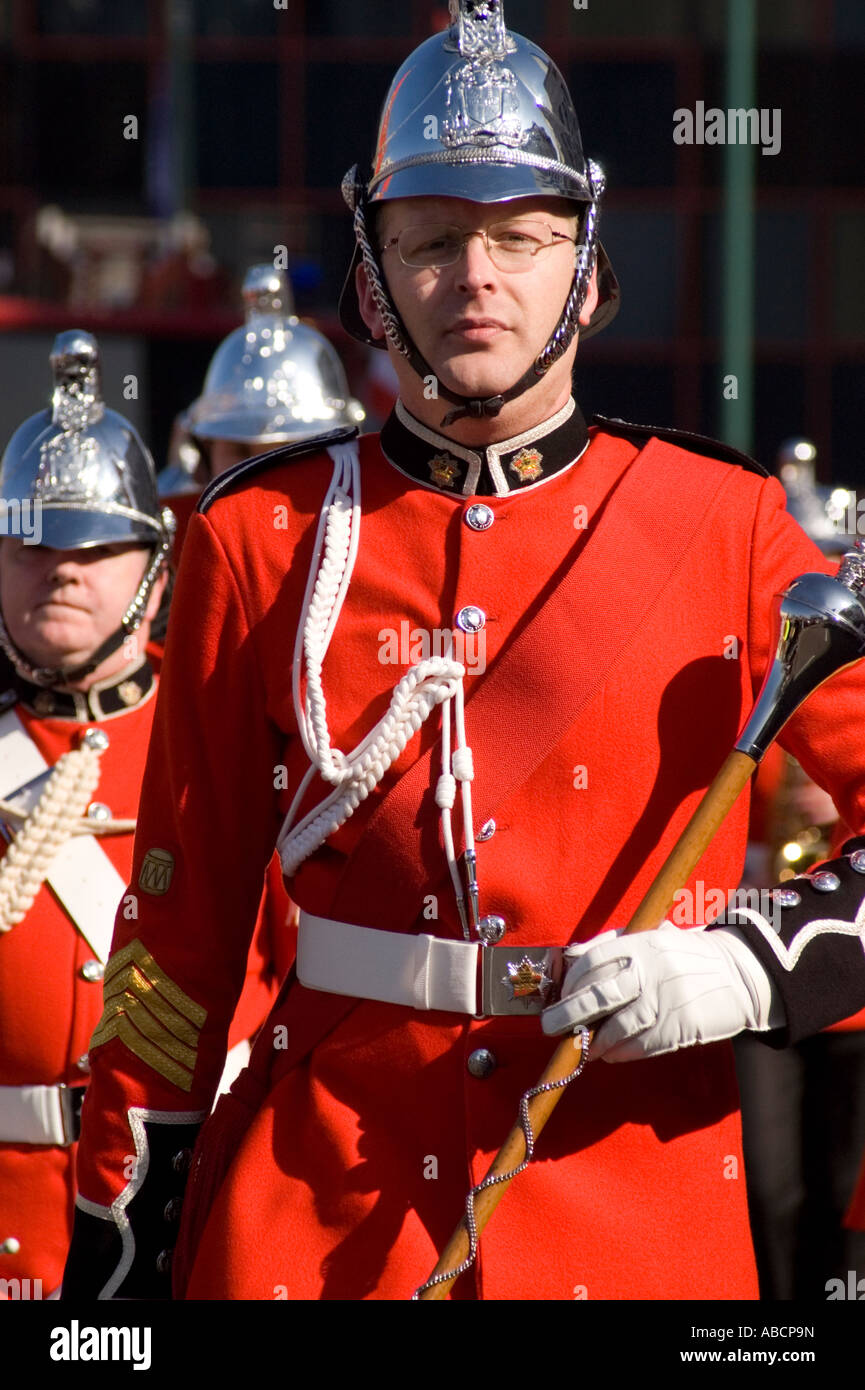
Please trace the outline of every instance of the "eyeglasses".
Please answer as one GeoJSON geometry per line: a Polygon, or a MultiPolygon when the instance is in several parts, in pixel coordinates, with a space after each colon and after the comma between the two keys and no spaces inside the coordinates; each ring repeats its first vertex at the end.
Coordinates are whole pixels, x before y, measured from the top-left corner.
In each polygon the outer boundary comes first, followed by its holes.
{"type": "Polygon", "coordinates": [[[561,241],[577,244],[574,238],[553,230],[547,223],[519,220],[492,223],[487,229],[466,231],[458,227],[440,224],[425,224],[405,228],[382,247],[382,253],[396,245],[402,264],[412,268],[441,268],[458,263],[470,238],[480,236],[495,267],[507,272],[522,272],[530,269],[533,258],[541,251],[561,241]]]}

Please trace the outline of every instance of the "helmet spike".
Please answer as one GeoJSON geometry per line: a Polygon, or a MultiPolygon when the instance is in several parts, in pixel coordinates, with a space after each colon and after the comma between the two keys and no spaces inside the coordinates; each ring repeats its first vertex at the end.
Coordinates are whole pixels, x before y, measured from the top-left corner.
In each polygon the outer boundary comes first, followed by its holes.
{"type": "Polygon", "coordinates": [[[288,317],[294,317],[294,304],[290,282],[285,272],[277,269],[270,263],[250,266],[243,281],[242,290],[246,321],[259,314],[276,314],[288,317]]]}
{"type": "Polygon", "coordinates": [[[57,335],[49,358],[55,383],[52,399],[52,422],[65,431],[78,432],[102,419],[105,407],[102,397],[100,355],[96,339],[89,333],[79,330],[68,330],[57,335]]]}
{"type": "Polygon", "coordinates": [[[449,48],[456,48],[461,55],[474,61],[483,62],[501,58],[516,51],[517,45],[506,29],[501,0],[450,0],[451,29],[445,46],[449,48]]]}

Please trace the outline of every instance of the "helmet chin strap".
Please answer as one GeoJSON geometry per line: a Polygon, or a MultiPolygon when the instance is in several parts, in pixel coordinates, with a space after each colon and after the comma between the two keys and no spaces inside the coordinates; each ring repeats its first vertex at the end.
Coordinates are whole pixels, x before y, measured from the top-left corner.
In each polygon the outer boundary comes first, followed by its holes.
{"type": "Polygon", "coordinates": [[[598,166],[589,162],[589,177],[594,199],[588,205],[582,241],[577,248],[575,271],[570,290],[558,322],[543,350],[513,386],[506,391],[486,397],[464,395],[450,390],[439,379],[410,336],[389,294],[379,257],[370,241],[366,224],[366,199],[359,196],[355,209],[354,226],[372,296],[382,318],[388,342],[403,355],[420,379],[435,378],[438,394],[457,407],[446,414],[441,423],[443,429],[461,419],[495,418],[506,404],[521,395],[535,385],[567,350],[579,326],[579,316],[585,303],[597,256],[597,230],[598,202],[604,186],[604,177],[598,166]]]}
{"type": "Polygon", "coordinates": [[[100,646],[83,665],[72,667],[36,667],[13,641],[0,611],[0,647],[19,673],[33,683],[46,688],[53,688],[79,680],[91,674],[129,638],[137,631],[141,624],[154,584],[167,559],[172,542],[170,536],[156,547],[135,595],[123,615],[120,625],[100,646]]]}

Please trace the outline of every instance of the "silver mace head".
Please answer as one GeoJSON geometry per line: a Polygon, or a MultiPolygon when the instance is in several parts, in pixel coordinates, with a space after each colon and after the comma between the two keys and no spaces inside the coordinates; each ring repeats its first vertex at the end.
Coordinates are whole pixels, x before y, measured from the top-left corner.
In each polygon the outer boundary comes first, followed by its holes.
{"type": "Polygon", "coordinates": [[[783,594],[775,596],[776,650],[759,695],[735,747],[759,763],[767,749],[799,706],[826,680],[865,656],[865,542],[857,539],[854,549],[844,555],[836,577],[810,572],[797,577],[783,594]]]}

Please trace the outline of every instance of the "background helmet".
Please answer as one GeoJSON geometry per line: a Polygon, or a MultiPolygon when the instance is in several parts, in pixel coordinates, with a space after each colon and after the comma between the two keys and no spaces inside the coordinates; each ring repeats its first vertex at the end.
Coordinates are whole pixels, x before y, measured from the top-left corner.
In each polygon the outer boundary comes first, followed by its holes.
{"type": "Polygon", "coordinates": [[[257,265],[248,270],[242,289],[247,321],[220,344],[208,368],[201,396],[187,410],[182,424],[193,438],[270,445],[311,437],[327,429],[356,424],[364,419],[363,407],[350,396],[345,372],[336,350],[322,334],[297,320],[286,275],[269,265],[257,265]]]}
{"type": "Polygon", "coordinates": [[[111,636],[86,666],[71,670],[34,668],[10,640],[0,617],[0,647],[29,678],[45,686],[89,673],[139,627],[155,582],[169,555],[175,526],[173,514],[159,505],[153,460],[133,426],[123,416],[106,407],[102,397],[99,348],[94,336],[81,330],[71,330],[57,335],[50,357],[55,383],[51,407],[29,418],[15,431],[0,462],[0,513],[2,533],[59,550],[77,550],[123,541],[151,548],[151,560],[116,633],[111,636]]]}
{"type": "MultiPolygon", "coordinates": [[[[483,203],[542,196],[566,199],[584,206],[574,282],[559,323],[527,375],[500,400],[509,399],[531,386],[567,348],[574,334],[596,260],[599,273],[599,303],[583,336],[599,330],[617,313],[619,287],[596,231],[598,204],[605,183],[600,168],[584,156],[578,123],[571,96],[557,67],[538,46],[506,29],[501,0],[450,0],[451,27],[420,44],[397,72],[384,103],[370,178],[363,178],[355,165],[343,182],[343,195],[355,214],[356,251],[341,298],[340,315],[346,329],[361,341],[381,347],[385,344],[371,337],[360,315],[355,286],[355,267],[363,261],[391,342],[423,376],[431,370],[412,343],[390,299],[368,218],[369,207],[391,199],[418,196],[453,196],[483,203]]],[[[499,413],[476,403],[464,413],[476,415],[499,413]]],[[[453,400],[466,400],[442,389],[440,393],[453,400]]]]}
{"type": "Polygon", "coordinates": [[[813,442],[805,438],[795,437],[780,445],[776,460],[776,471],[787,495],[787,509],[809,537],[827,555],[840,554],[852,547],[856,537],[856,526],[850,527],[849,502],[852,494],[843,488],[833,488],[816,483],[816,466],[817,450],[813,442]]]}

